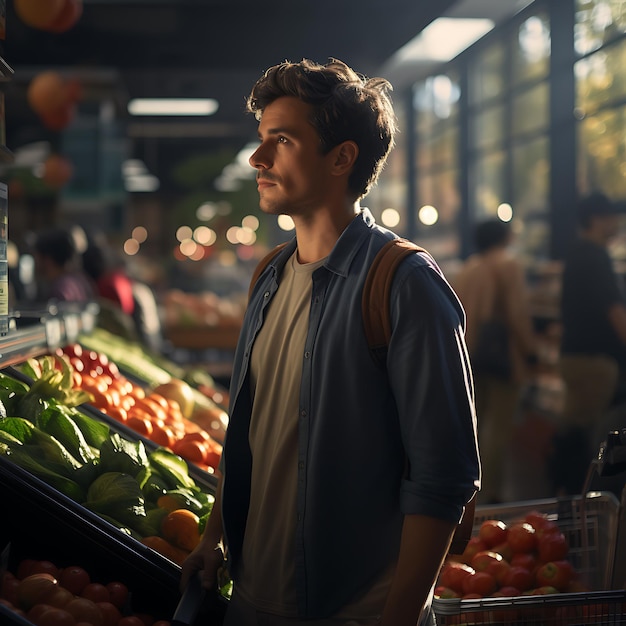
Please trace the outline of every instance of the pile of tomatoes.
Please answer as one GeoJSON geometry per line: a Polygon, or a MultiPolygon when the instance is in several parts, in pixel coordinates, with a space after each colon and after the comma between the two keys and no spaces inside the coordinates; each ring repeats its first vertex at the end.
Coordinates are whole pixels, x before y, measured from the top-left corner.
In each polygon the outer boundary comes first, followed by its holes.
{"type": "Polygon", "coordinates": [[[0,603],[15,613],[25,618],[36,626],[170,626],[170,620],[157,619],[151,614],[133,612],[131,604],[131,591],[122,581],[111,581],[106,583],[94,581],[88,571],[80,565],[73,565],[62,568],[47,560],[21,559],[15,572],[5,571],[1,580],[0,603]]]}
{"type": "Polygon", "coordinates": [[[463,554],[449,557],[444,564],[438,578],[435,595],[440,598],[513,597],[523,595],[536,595],[589,590],[568,558],[569,550],[568,541],[556,523],[543,513],[532,510],[521,519],[508,524],[498,519],[490,519],[482,522],[477,533],[470,540],[463,554]]]}
{"type": "Polygon", "coordinates": [[[91,404],[102,412],[125,425],[144,437],[162,446],[167,447],[187,461],[210,473],[216,473],[221,456],[222,446],[201,427],[184,415],[180,405],[175,399],[162,395],[133,382],[121,374],[117,365],[102,353],[83,349],[80,344],[71,344],[57,350],[58,356],[65,355],[73,369],[74,388],[85,390],[95,398],[91,404]]]}

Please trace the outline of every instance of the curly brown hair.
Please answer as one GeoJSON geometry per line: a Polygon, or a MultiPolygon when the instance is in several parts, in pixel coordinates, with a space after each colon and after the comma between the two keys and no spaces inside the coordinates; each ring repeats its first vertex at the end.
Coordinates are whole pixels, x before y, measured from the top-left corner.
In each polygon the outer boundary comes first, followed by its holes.
{"type": "Polygon", "coordinates": [[[253,87],[247,99],[247,111],[260,118],[265,108],[280,97],[288,96],[295,97],[312,106],[311,123],[319,135],[322,154],[327,153],[342,142],[350,140],[355,142],[360,150],[349,179],[349,188],[358,199],[366,195],[376,181],[394,144],[394,137],[397,130],[396,119],[389,93],[392,89],[391,83],[382,78],[368,78],[357,73],[341,61],[334,59],[323,65],[304,59],[298,63],[285,61],[268,69],[253,87]]]}

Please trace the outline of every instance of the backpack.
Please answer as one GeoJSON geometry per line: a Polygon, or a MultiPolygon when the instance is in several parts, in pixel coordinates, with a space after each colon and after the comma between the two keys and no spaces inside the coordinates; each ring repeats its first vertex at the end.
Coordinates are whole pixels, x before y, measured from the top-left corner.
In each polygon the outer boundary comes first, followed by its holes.
{"type": "MultiPolygon", "coordinates": [[[[386,352],[391,333],[389,302],[391,287],[396,269],[406,256],[420,252],[429,254],[424,248],[406,239],[399,237],[387,242],[377,254],[369,269],[362,294],[362,313],[364,326],[370,352],[378,366],[384,369],[386,352]]],[[[455,531],[449,551],[450,554],[462,554],[472,534],[474,520],[476,495],[475,494],[465,507],[463,515],[455,531]]],[[[251,279],[248,296],[249,298],[258,278],[271,261],[289,242],[285,242],[275,247],[258,262],[251,279]]]]}

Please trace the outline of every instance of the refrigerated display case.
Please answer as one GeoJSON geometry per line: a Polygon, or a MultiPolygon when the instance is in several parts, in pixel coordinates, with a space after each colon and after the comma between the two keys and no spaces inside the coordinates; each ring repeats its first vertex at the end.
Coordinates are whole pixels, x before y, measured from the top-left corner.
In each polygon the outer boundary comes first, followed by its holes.
{"type": "MultiPolygon", "coordinates": [[[[4,550],[0,570],[14,571],[23,559],[48,560],[62,567],[80,564],[92,574],[93,579],[104,582],[121,580],[132,593],[132,604],[128,606],[129,611],[149,614],[156,619],[171,620],[181,598],[179,587],[180,566],[105,519],[73,500],[21,467],[0,456],[0,496],[3,502],[0,520],[0,550],[4,550]]],[[[89,309],[83,311],[47,312],[13,321],[9,334],[0,340],[0,369],[24,380],[16,366],[28,359],[48,354],[67,343],[76,341],[79,334],[88,333],[93,326],[96,310],[89,309]]],[[[199,605],[199,611],[193,623],[211,626],[221,624],[227,601],[216,594],[207,594],[199,605]]],[[[86,413],[106,422],[111,430],[132,441],[141,441],[148,451],[159,447],[101,413],[87,408],[86,413]]],[[[216,478],[189,465],[189,476],[207,493],[214,494],[216,478]]],[[[0,623],[25,625],[30,623],[0,603],[0,623]]]]}

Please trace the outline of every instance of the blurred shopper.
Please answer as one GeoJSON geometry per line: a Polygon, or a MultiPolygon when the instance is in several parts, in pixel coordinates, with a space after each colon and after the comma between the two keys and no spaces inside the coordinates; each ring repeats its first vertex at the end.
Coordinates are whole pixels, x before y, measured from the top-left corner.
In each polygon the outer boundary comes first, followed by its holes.
{"type": "Polygon", "coordinates": [[[89,238],[88,246],[82,257],[83,267],[94,283],[101,309],[98,320],[100,326],[118,335],[140,343],[151,352],[160,353],[162,346],[162,331],[159,313],[154,293],[149,286],[135,279],[128,274],[122,262],[115,254],[105,237],[100,234],[89,238]]]}
{"type": "Polygon", "coordinates": [[[482,504],[504,502],[505,460],[510,451],[511,438],[515,416],[520,407],[521,393],[532,372],[531,364],[536,361],[538,341],[533,328],[524,268],[511,252],[512,234],[510,224],[496,218],[477,224],[474,240],[476,252],[467,259],[452,283],[465,309],[467,320],[466,338],[474,375],[477,420],[483,472],[478,502],[482,504]]]}
{"type": "Polygon", "coordinates": [[[215,504],[200,545],[183,565],[181,587],[200,569],[204,586],[213,587],[225,544],[234,590],[224,623],[228,626],[266,625],[349,625],[413,626],[431,619],[432,588],[463,510],[478,489],[479,469],[471,379],[463,334],[464,316],[457,298],[428,253],[411,255],[398,267],[390,297],[393,326],[384,370],[371,358],[363,327],[360,296],[374,255],[395,235],[377,225],[360,201],[374,184],[394,142],[395,120],[385,79],[365,79],[338,60],[323,66],[306,60],[273,66],[254,84],[247,107],[258,118],[260,145],[249,159],[257,174],[261,210],[270,215],[289,214],[294,220],[296,234],[262,272],[254,286],[236,352],[232,378],[230,416],[215,504]]]}
{"type": "Polygon", "coordinates": [[[580,200],[578,208],[579,233],[565,257],[562,281],[561,314],[563,331],[561,350],[560,368],[566,391],[565,403],[561,428],[555,440],[555,452],[552,463],[556,491],[571,494],[580,493],[590,464],[607,432],[599,429],[610,426],[605,419],[611,406],[624,399],[622,388],[626,379],[626,308],[624,296],[608,247],[612,239],[618,234],[624,207],[613,202],[602,192],[594,192],[580,200]]]}
{"type": "Polygon", "coordinates": [[[82,242],[84,242],[84,232],[78,227],[58,227],[39,233],[36,237],[34,243],[34,255],[37,286],[37,294],[36,299],[40,302],[87,302],[95,299],[95,292],[89,278],[82,268],[80,256],[82,242]]]}

